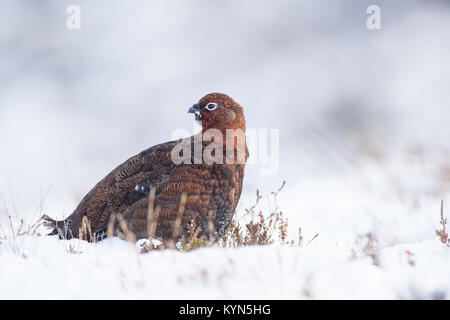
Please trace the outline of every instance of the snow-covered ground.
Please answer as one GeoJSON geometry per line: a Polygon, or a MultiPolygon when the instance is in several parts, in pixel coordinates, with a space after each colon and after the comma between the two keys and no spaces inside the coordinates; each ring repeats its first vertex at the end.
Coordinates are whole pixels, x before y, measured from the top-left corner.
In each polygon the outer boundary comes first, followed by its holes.
{"type": "MultiPolygon", "coordinates": [[[[233,249],[214,247],[187,252],[157,251],[141,255],[136,247],[116,238],[95,244],[46,237],[28,236],[0,240],[0,298],[428,298],[450,298],[449,248],[439,242],[434,231],[440,228],[440,204],[443,199],[446,217],[450,217],[450,59],[450,6],[448,1],[380,0],[382,30],[370,31],[366,28],[366,9],[373,1],[282,0],[278,2],[191,0],[121,1],[48,1],[40,3],[3,0],[0,5],[0,39],[0,197],[16,224],[23,218],[28,225],[44,213],[56,218],[67,216],[91,187],[122,161],[148,147],[170,139],[174,130],[181,128],[192,130],[192,119],[185,111],[205,93],[216,91],[228,93],[244,106],[249,129],[280,129],[279,172],[270,176],[261,175],[262,164],[248,164],[238,216],[254,202],[256,188],[265,196],[258,206],[267,215],[275,206],[271,195],[285,179],[287,184],[278,197],[278,207],[288,219],[291,239],[301,226],[305,242],[319,234],[309,245],[294,247],[274,245],[233,249]],[[71,3],[81,7],[82,27],[78,32],[66,29],[67,7],[71,3]],[[375,249],[365,250],[369,234],[375,249]]],[[[7,210],[0,205],[0,226],[8,232],[7,210]]]]}
{"type": "Polygon", "coordinates": [[[306,247],[266,246],[244,247],[235,249],[225,248],[206,248],[184,253],[169,250],[140,254],[137,246],[115,238],[96,244],[91,244],[77,240],[63,241],[47,237],[40,238],[26,237],[17,240],[23,246],[20,253],[26,256],[9,254],[4,244],[0,246],[0,297],[4,299],[25,298],[64,299],[227,299],[441,299],[450,297],[450,275],[448,271],[450,260],[450,248],[444,246],[437,239],[383,248],[377,253],[379,261],[375,266],[372,257],[338,245],[322,245],[312,242],[306,247]]]}
{"type": "MultiPolygon", "coordinates": [[[[298,227],[302,226],[303,246],[280,245],[275,234],[273,245],[233,248],[211,247],[185,252],[173,250],[158,250],[142,254],[140,244],[132,244],[118,238],[107,239],[96,244],[78,240],[60,240],[55,236],[9,236],[0,242],[0,298],[89,299],[93,298],[122,299],[450,299],[450,247],[442,244],[434,231],[441,228],[439,199],[433,194],[417,198],[417,202],[410,203],[415,197],[410,194],[399,195],[395,193],[397,185],[375,187],[383,173],[374,168],[365,168],[365,179],[358,181],[358,176],[328,176],[307,181],[297,187],[280,191],[276,205],[291,204],[289,208],[280,208],[289,219],[289,239],[296,240],[298,227]]],[[[272,197],[266,195],[257,207],[267,214],[276,207],[272,197]]],[[[399,174],[409,175],[405,165],[399,174]]],[[[8,234],[8,224],[2,224],[8,234]]],[[[243,214],[242,204],[238,214],[243,214]]],[[[14,229],[19,228],[15,220],[14,229]]]]}

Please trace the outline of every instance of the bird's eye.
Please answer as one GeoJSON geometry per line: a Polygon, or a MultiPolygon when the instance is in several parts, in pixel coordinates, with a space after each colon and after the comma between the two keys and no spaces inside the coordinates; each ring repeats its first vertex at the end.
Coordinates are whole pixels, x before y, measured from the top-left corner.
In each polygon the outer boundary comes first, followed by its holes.
{"type": "Polygon", "coordinates": [[[216,109],[218,105],[215,103],[211,103],[207,104],[205,108],[210,111],[212,111],[216,109]]]}

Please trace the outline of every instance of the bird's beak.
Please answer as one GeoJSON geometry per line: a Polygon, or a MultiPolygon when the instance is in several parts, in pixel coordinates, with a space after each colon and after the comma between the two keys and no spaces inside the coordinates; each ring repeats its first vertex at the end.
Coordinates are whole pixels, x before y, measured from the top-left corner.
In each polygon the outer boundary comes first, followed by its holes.
{"type": "Polygon", "coordinates": [[[188,113],[192,113],[196,114],[200,112],[201,111],[200,108],[199,104],[194,104],[188,111],[188,113]]]}
{"type": "Polygon", "coordinates": [[[188,113],[192,113],[195,114],[195,119],[199,121],[203,120],[202,119],[201,110],[201,108],[199,104],[194,104],[188,111],[188,113]]]}

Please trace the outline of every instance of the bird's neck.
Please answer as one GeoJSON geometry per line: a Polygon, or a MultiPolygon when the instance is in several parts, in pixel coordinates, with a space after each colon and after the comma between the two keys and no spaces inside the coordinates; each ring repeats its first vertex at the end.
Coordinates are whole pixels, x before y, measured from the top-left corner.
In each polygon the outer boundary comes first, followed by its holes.
{"type": "Polygon", "coordinates": [[[244,133],[245,135],[246,129],[246,122],[244,116],[243,117],[242,115],[237,118],[231,123],[228,123],[219,125],[213,124],[207,125],[202,127],[202,134],[204,135],[211,131],[220,131],[225,139],[226,138],[226,134],[232,131],[240,131],[244,133]]]}

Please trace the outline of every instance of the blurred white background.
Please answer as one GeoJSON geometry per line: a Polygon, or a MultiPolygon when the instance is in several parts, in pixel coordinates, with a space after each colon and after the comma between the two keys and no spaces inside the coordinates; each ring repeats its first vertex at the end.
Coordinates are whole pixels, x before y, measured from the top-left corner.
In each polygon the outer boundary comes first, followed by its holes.
{"type": "Polygon", "coordinates": [[[285,0],[279,1],[160,0],[156,1],[28,1],[2,0],[0,7],[0,193],[12,213],[36,219],[42,191],[51,186],[44,208],[45,213],[58,217],[67,216],[86,193],[113,168],[143,149],[170,140],[172,132],[179,128],[193,129],[193,120],[186,110],[203,95],[212,92],[225,92],[244,106],[248,128],[280,129],[280,170],[276,176],[262,176],[258,165],[248,165],[241,209],[253,200],[257,187],[267,196],[261,206],[264,211],[274,204],[268,202],[269,192],[277,189],[283,180],[288,180],[278,204],[290,221],[292,230],[301,225],[307,236],[320,233],[319,241],[351,244],[358,235],[373,231],[384,245],[432,238],[438,226],[440,199],[449,199],[450,173],[450,6],[448,1],[360,1],[285,0]],[[381,7],[381,30],[368,31],[366,9],[372,3],[381,7]],[[81,30],[68,30],[66,9],[71,3],[81,7],[81,30]]]}

